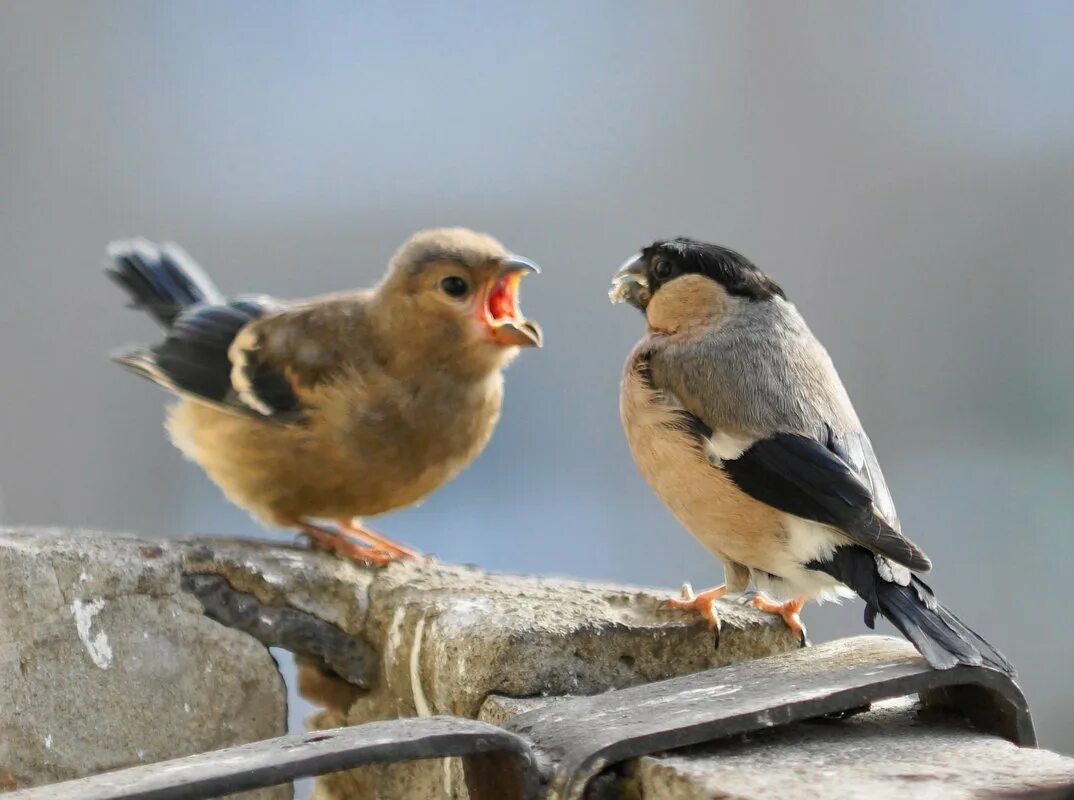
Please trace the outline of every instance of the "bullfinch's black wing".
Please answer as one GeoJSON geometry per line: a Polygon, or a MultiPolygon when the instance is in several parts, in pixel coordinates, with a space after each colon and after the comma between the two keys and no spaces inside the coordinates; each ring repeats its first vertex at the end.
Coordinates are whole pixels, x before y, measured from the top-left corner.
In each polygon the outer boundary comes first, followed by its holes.
{"type": "Polygon", "coordinates": [[[836,440],[829,429],[828,442],[822,442],[798,434],[780,433],[756,441],[735,458],[722,461],[720,465],[743,491],[760,501],[787,513],[837,528],[855,542],[915,571],[927,571],[932,565],[925,554],[890,523],[877,502],[878,495],[884,505],[891,507],[891,500],[878,469],[869,470],[866,459],[856,470],[846,447],[847,438],[852,440],[856,451],[872,450],[863,432],[836,440]],[[879,493],[873,487],[883,487],[879,493]]]}
{"type": "MultiPolygon", "coordinates": [[[[667,353],[653,353],[648,374],[654,388],[670,396],[694,419],[687,427],[705,440],[730,426],[742,448],[731,457],[717,457],[717,467],[724,469],[744,492],[781,511],[840,529],[850,540],[913,570],[926,571],[932,566],[925,553],[900,533],[894,505],[870,443],[860,426],[830,361],[820,346],[811,340],[809,348],[758,348],[760,354],[744,348],[742,355],[719,353],[717,362],[701,345],[684,357],[669,358],[667,353]],[[793,375],[811,375],[812,396],[804,398],[790,382],[793,375]],[[741,438],[741,430],[774,431],[765,435],[741,438]]],[[[708,453],[722,449],[705,446],[708,453]]]]}

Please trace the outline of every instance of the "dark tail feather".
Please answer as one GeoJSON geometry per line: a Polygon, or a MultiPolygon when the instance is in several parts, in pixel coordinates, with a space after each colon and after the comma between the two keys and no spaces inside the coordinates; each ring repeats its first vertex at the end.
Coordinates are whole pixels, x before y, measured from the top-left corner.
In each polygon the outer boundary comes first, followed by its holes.
{"type": "MultiPolygon", "coordinates": [[[[878,568],[878,556],[860,547],[842,547],[837,550],[829,561],[809,563],[810,568],[826,572],[844,583],[866,601],[865,622],[872,629],[877,612],[892,622],[935,669],[947,669],[960,664],[990,667],[1009,675],[1014,675],[1014,667],[999,651],[940,604],[929,586],[912,574],[906,586],[882,577],[878,568]]],[[[901,568],[890,568],[893,574],[901,568]]]]}
{"type": "Polygon", "coordinates": [[[168,330],[184,309],[200,303],[214,304],[223,302],[224,298],[202,269],[178,246],[169,244],[159,247],[143,238],[112,243],[107,250],[114,264],[106,270],[109,277],[125,290],[131,299],[131,306],[145,311],[163,327],[168,330]]]}
{"type": "Polygon", "coordinates": [[[938,669],[946,669],[960,664],[988,666],[1010,675],[1014,675],[1014,668],[1004,655],[939,603],[929,586],[913,575],[908,587],[880,580],[877,586],[877,607],[869,606],[866,611],[866,623],[871,627],[877,610],[897,627],[915,646],[932,666],[938,669]]]}
{"type": "Polygon", "coordinates": [[[136,347],[134,347],[112,353],[110,358],[135,373],[157,384],[174,391],[179,391],[173,380],[160,368],[152,351],[136,347]]]}

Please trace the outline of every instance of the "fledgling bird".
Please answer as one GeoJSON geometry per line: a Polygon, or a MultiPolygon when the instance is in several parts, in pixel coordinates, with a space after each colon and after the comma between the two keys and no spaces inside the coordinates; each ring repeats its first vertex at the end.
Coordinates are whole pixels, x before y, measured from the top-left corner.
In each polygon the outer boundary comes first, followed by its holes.
{"type": "Polygon", "coordinates": [[[680,238],[654,243],[629,260],[613,278],[611,300],[629,303],[644,312],[648,330],[627,359],[621,386],[621,416],[632,453],[646,481],[688,531],[723,562],[726,584],[696,595],[685,585],[682,599],[668,600],[670,606],[699,611],[719,635],[719,621],[713,602],[727,593],[743,593],[751,584],[758,590],[742,597],[760,609],[780,615],[806,645],[799,612],[807,600],[859,595],[866,602],[865,623],[873,628],[877,612],[891,621],[935,668],[982,664],[1012,674],[1013,669],[1005,657],[942,606],[917,574],[932,568],[927,555],[904,535],[871,444],[828,355],[779,285],[738,252],[716,245],[680,238]]]}
{"type": "Polygon", "coordinates": [[[517,296],[521,276],[540,271],[532,261],[510,253],[492,237],[461,228],[420,231],[397,251],[376,287],[288,302],[254,295],[227,300],[197,265],[175,245],[158,247],[142,239],[111,244],[109,276],[129,294],[133,307],[144,310],[166,330],[165,340],[150,348],[135,347],[114,356],[118,362],[179,396],[169,411],[167,429],[176,447],[201,466],[232,501],[266,523],[304,532],[317,545],[360,562],[380,565],[419,554],[363,526],[359,520],[416,503],[453,477],[479,454],[490,438],[501,411],[504,369],[522,347],[541,346],[541,329],[521,314],[517,296]],[[338,529],[319,524],[317,520],[335,520],[338,529]]]}

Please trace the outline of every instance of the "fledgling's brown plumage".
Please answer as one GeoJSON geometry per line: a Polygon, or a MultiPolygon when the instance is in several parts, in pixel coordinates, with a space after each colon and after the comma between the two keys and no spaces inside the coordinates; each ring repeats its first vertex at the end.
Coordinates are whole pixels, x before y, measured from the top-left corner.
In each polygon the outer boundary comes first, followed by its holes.
{"type": "Polygon", "coordinates": [[[138,349],[119,356],[118,361],[180,395],[169,412],[167,428],[176,447],[201,466],[231,500],[267,523],[306,530],[314,519],[344,520],[380,514],[415,503],[453,477],[485,447],[500,415],[504,368],[523,346],[540,344],[540,329],[519,314],[516,295],[519,276],[536,268],[489,236],[458,228],[417,233],[396,252],[383,279],[374,288],[287,303],[261,298],[225,302],[194,264],[173,246],[159,249],[143,241],[113,245],[114,278],[169,331],[164,342],[150,350],[138,349]]]}

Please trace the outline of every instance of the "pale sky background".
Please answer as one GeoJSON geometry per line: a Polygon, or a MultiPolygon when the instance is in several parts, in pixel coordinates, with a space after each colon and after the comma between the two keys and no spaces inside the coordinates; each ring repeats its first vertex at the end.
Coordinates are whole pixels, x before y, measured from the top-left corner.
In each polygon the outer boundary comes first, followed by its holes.
{"type": "MultiPolygon", "coordinates": [[[[1074,631],[1067,608],[1074,554],[1074,313],[1074,5],[1062,2],[560,2],[534,3],[28,2],[0,3],[0,331],[0,487],[3,522],[88,526],[166,536],[196,532],[265,535],[168,445],[161,434],[163,394],[105,361],[109,349],[156,335],[151,322],[123,309],[121,296],[101,275],[104,246],[111,239],[138,234],[181,242],[227,291],[298,296],[372,283],[397,245],[416,228],[457,223],[488,231],[546,268],[523,288],[524,309],[546,327],[547,348],[524,354],[509,372],[504,418],[488,450],[462,476],[416,508],[377,521],[382,530],[443,558],[509,570],[666,585],[718,583],[721,570],[649,492],[631,462],[616,414],[621,361],[641,332],[640,316],[606,302],[608,276],[626,256],[657,237],[688,235],[735,246],[776,277],[829,348],[876,446],[906,530],[937,563],[931,581],[945,602],[1002,648],[1019,667],[1045,745],[1074,754],[1074,631]]],[[[862,632],[860,603],[806,610],[814,640],[862,632]]]]}

